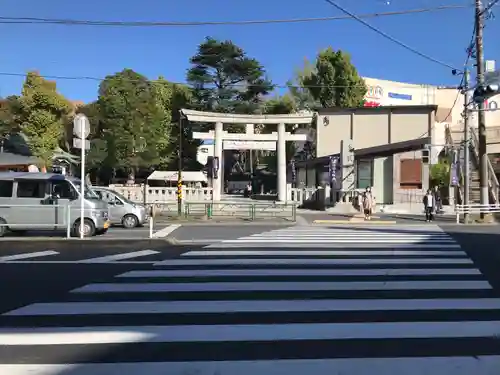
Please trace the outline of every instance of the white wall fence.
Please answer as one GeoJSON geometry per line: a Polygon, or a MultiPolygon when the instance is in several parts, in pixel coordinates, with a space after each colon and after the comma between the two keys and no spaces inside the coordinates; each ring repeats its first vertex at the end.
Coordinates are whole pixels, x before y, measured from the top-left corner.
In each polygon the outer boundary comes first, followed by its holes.
{"type": "MultiPolygon", "coordinates": [[[[151,187],[148,185],[109,185],[109,188],[119,193],[134,202],[147,203],[160,203],[177,201],[177,187],[151,187]]],[[[212,188],[194,188],[183,186],[182,189],[182,196],[183,200],[201,202],[199,201],[212,201],[212,188]]]]}
{"type": "MultiPolygon", "coordinates": [[[[110,185],[109,188],[116,191],[132,201],[144,203],[167,203],[177,201],[177,187],[153,187],[146,185],[110,185]]],[[[300,206],[308,202],[314,202],[322,198],[325,202],[330,203],[330,187],[323,188],[319,187],[293,188],[289,185],[287,189],[287,202],[292,202],[296,203],[300,206]]],[[[212,188],[194,188],[182,186],[182,197],[184,201],[191,202],[212,201],[212,188]]]]}

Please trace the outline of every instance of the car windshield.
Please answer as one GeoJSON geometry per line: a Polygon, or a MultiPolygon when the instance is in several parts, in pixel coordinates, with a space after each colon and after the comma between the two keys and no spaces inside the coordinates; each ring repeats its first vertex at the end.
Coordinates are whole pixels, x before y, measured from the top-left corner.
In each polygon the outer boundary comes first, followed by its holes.
{"type": "MultiPolygon", "coordinates": [[[[99,198],[97,195],[91,188],[88,184],[85,184],[84,189],[84,193],[85,199],[94,199],[99,200],[99,198]]],[[[73,180],[72,183],[79,193],[81,192],[81,182],[78,180],[73,180]]]]}
{"type": "Polygon", "coordinates": [[[123,201],[128,204],[136,204],[133,202],[129,199],[124,196],[116,191],[112,190],[109,191],[113,193],[113,194],[123,201]]]}

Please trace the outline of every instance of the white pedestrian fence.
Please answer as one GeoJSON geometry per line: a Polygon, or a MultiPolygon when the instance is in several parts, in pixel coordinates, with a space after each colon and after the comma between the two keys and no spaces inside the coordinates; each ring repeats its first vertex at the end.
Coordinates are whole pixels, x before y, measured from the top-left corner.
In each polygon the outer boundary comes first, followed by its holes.
{"type": "Polygon", "coordinates": [[[500,204],[490,204],[486,205],[478,204],[470,204],[466,205],[456,205],[455,207],[456,223],[460,223],[460,218],[467,214],[473,214],[477,215],[482,214],[492,214],[500,212],[500,204]]]}

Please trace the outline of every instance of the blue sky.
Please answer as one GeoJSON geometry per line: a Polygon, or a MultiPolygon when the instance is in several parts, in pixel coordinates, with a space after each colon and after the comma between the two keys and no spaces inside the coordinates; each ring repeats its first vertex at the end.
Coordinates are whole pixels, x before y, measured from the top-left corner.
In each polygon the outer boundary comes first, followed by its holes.
{"type": "MultiPolygon", "coordinates": [[[[47,25],[0,25],[2,37],[2,53],[0,57],[0,72],[21,73],[35,69],[46,75],[103,77],[128,67],[151,78],[161,75],[172,81],[184,82],[189,57],[195,53],[198,44],[207,36],[223,39],[231,39],[263,64],[274,82],[284,84],[306,57],[312,60],[319,50],[329,46],[349,52],[360,73],[365,76],[408,82],[452,85],[459,81],[448,69],[427,61],[387,40],[352,19],[338,21],[292,24],[274,24],[251,26],[214,26],[163,28],[126,28],[47,25]]],[[[343,14],[323,0],[264,0],[242,1],[216,0],[207,1],[195,0],[189,2],[169,0],[88,0],[74,5],[66,0],[2,0],[2,17],[32,17],[135,21],[215,21],[333,16],[343,14]]],[[[367,20],[373,25],[423,52],[460,68],[472,33],[473,8],[424,14],[384,17],[367,20]]],[[[451,4],[471,4],[473,0],[391,0],[389,4],[381,0],[336,0],[340,4],[356,14],[428,7],[451,4]]],[[[81,80],[57,80],[59,90],[72,100],[90,101],[96,99],[98,82],[81,80]]],[[[499,20],[492,19],[485,31],[485,58],[500,60],[500,44],[493,39],[500,32],[499,20]]],[[[0,97],[19,92],[24,78],[0,76],[0,97]]]]}

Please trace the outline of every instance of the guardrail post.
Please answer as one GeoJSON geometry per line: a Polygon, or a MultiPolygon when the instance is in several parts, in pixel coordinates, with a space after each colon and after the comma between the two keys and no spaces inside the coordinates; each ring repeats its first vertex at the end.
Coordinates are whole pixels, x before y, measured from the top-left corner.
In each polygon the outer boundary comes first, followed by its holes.
{"type": "Polygon", "coordinates": [[[251,204],[250,209],[250,217],[252,221],[255,221],[256,217],[256,208],[255,204],[251,204]]]}
{"type": "Polygon", "coordinates": [[[66,238],[71,238],[71,215],[70,204],[66,205],[66,238]]]}
{"type": "Polygon", "coordinates": [[[154,225],[153,218],[154,217],[150,216],[149,221],[149,238],[153,238],[153,227],[154,225]]]}
{"type": "Polygon", "coordinates": [[[460,214],[457,208],[456,215],[456,222],[458,225],[460,220],[459,216],[460,214]]]}
{"type": "Polygon", "coordinates": [[[297,206],[296,204],[292,204],[292,219],[295,223],[296,221],[296,215],[297,217],[296,212],[297,206]]]}

